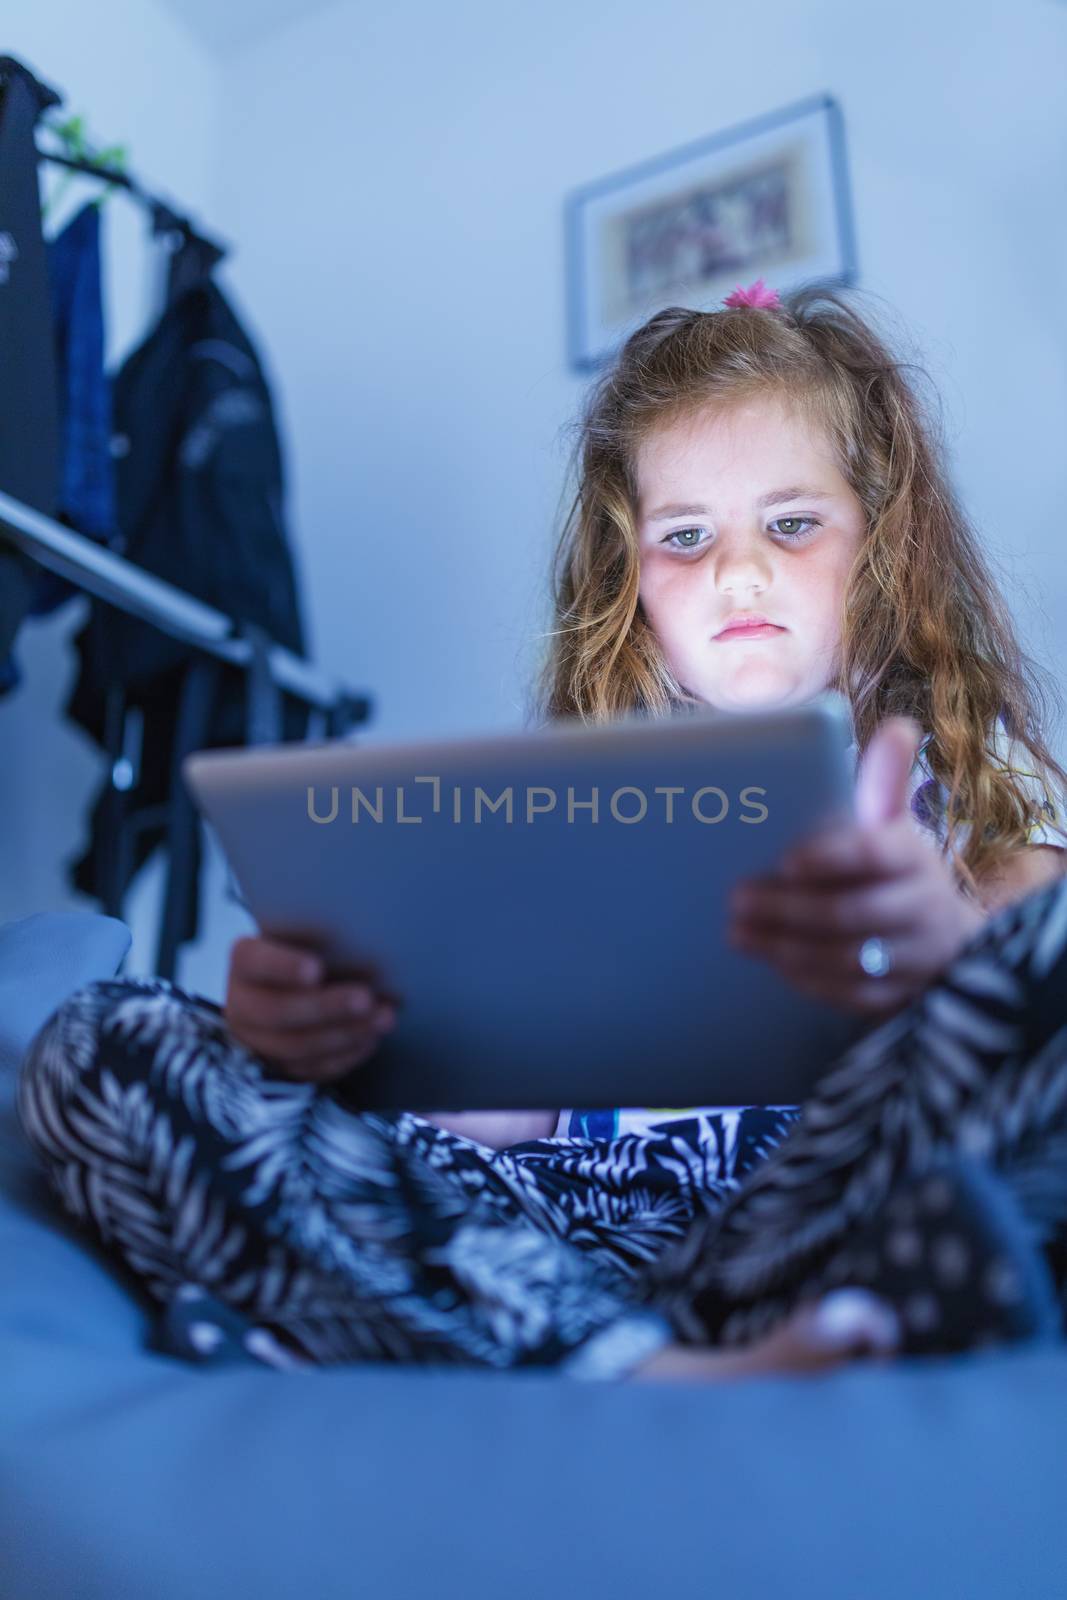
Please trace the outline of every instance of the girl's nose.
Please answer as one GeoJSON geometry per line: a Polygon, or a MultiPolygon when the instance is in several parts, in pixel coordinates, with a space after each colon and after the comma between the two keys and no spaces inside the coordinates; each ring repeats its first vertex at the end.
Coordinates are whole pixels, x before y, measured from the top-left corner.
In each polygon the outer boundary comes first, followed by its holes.
{"type": "Polygon", "coordinates": [[[736,595],[767,587],[773,573],[767,554],[747,544],[733,549],[724,548],[718,555],[714,570],[716,588],[723,594],[736,595]]]}

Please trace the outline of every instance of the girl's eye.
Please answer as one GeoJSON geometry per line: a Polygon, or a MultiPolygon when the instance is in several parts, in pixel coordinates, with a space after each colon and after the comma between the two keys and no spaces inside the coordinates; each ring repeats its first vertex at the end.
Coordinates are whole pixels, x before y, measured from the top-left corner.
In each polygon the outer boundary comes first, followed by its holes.
{"type": "MultiPolygon", "coordinates": [[[[777,518],[771,525],[772,530],[778,528],[781,537],[791,542],[798,542],[806,537],[810,531],[819,525],[818,520],[810,517],[789,516],[777,518]]],[[[703,530],[697,527],[674,530],[666,536],[662,542],[676,549],[689,550],[700,548],[699,536],[703,530]]]]}
{"type": "Polygon", "coordinates": [[[675,530],[666,537],[663,542],[677,549],[690,549],[699,548],[695,538],[690,542],[690,536],[699,536],[702,530],[694,527],[675,530]],[[677,544],[672,543],[676,540],[681,541],[677,544]]]}
{"type": "Polygon", "coordinates": [[[810,530],[818,525],[817,520],[809,517],[787,516],[775,519],[772,527],[777,526],[781,531],[783,537],[795,541],[804,537],[810,530]]]}

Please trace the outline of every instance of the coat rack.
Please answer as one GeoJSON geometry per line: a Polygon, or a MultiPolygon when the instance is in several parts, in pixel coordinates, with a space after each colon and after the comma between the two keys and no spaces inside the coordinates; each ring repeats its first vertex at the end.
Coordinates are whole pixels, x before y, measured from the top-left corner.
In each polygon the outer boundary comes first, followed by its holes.
{"type": "Polygon", "coordinates": [[[0,491],[0,537],[29,558],[90,594],[141,619],[195,649],[184,679],[173,751],[170,796],[165,806],[135,806],[128,796],[135,782],[135,734],[121,684],[108,692],[106,746],[110,774],[106,812],[107,865],[102,901],[106,914],[122,917],[127,854],[138,830],[163,823],[167,831],[168,866],[155,969],[160,976],[173,979],[179,946],[183,899],[192,869],[198,814],[179,776],[182,757],[202,745],[220,665],[225,662],[246,671],[247,743],[275,743],[280,731],[280,694],[287,691],[310,707],[309,737],[336,738],[371,715],[372,700],[329,678],[298,656],[274,643],[258,627],[244,625],[0,491]]]}
{"type": "MultiPolygon", "coordinates": [[[[121,917],[135,844],[142,831],[162,832],[169,856],[156,966],[159,976],[173,978],[178,950],[195,902],[200,819],[179,771],[184,756],[207,743],[226,670],[235,667],[244,673],[243,735],[247,744],[280,742],[286,735],[285,696],[295,697],[310,713],[301,724],[309,737],[337,737],[370,715],[371,703],[270,637],[262,626],[227,615],[46,514],[34,498],[53,471],[47,452],[53,408],[47,396],[36,395],[24,415],[38,419],[23,436],[8,435],[0,493],[0,551],[15,589],[0,634],[0,648],[7,649],[23,610],[21,557],[39,565],[91,596],[134,617],[188,647],[189,657],[180,670],[173,741],[167,746],[165,801],[158,804],[159,788],[138,798],[144,713],[121,682],[106,685],[102,697],[103,747],[110,767],[100,802],[95,888],[107,914],[121,917]]],[[[47,338],[48,318],[36,168],[42,160],[100,179],[108,190],[118,186],[147,208],[171,252],[168,303],[211,272],[227,251],[131,175],[121,155],[93,150],[83,138],[81,119],[43,120],[43,113],[62,104],[62,96],[13,57],[0,56],[0,80],[11,115],[4,121],[6,204],[17,225],[4,260],[17,259],[24,298],[8,300],[5,330],[32,368],[31,339],[47,338]],[[40,130],[64,148],[40,148],[36,136],[40,130]]],[[[241,900],[231,873],[228,892],[241,900]]]]}

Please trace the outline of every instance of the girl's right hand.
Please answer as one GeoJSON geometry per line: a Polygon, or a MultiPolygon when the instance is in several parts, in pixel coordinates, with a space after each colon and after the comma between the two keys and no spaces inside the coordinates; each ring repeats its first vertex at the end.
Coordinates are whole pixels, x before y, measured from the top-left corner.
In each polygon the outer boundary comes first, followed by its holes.
{"type": "Polygon", "coordinates": [[[955,958],[986,922],[985,908],[960,892],[949,864],[928,835],[919,832],[908,809],[908,788],[921,730],[915,719],[893,716],[878,727],[864,755],[856,786],[856,816],[799,841],[774,870],[735,887],[729,941],[748,954],[770,961],[795,988],[842,1011],[882,1021],[913,1001],[955,958]],[[868,976],[859,958],[864,941],[876,935],[889,941],[895,964],[886,976],[868,976]]]}
{"type": "Polygon", "coordinates": [[[280,1077],[318,1082],[330,1081],[365,1063],[378,1047],[382,1035],[396,1023],[396,1004],[377,989],[368,973],[326,983],[323,959],[311,950],[260,935],[239,937],[232,947],[223,1015],[230,1033],[280,1077]]]}

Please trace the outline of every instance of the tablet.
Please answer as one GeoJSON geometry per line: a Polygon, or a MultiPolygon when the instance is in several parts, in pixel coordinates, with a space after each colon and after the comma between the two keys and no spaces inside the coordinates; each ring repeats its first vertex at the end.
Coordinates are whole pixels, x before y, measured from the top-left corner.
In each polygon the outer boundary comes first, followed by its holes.
{"type": "Polygon", "coordinates": [[[193,752],[182,761],[182,777],[225,852],[245,902],[264,934],[319,949],[334,977],[368,970],[398,1005],[398,1020],[371,1061],[358,1069],[358,1100],[366,1108],[455,1109],[800,1103],[826,1065],[862,1030],[856,1019],[796,991],[764,961],[727,945],[728,891],[736,879],[769,869],[793,842],[852,813],[851,721],[842,696],[829,690],[803,706],[738,714],[705,707],[652,718],[633,712],[598,725],[571,718],[533,730],[361,745],[348,739],[193,752]]]}

